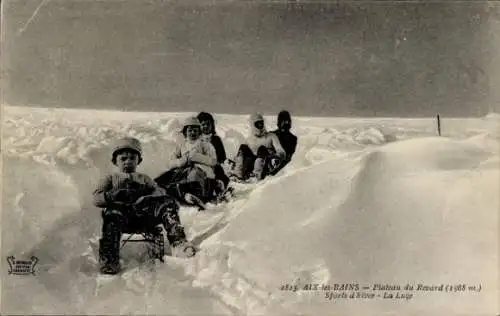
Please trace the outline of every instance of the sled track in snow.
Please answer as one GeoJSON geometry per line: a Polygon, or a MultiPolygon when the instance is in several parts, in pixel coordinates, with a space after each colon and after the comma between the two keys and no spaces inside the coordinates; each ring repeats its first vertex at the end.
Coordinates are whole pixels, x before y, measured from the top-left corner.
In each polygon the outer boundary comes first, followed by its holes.
{"type": "Polygon", "coordinates": [[[277,313],[289,315],[298,315],[297,313],[283,307],[285,301],[272,294],[272,292],[264,288],[256,282],[250,279],[242,273],[226,265],[227,271],[215,283],[208,286],[207,287],[219,301],[236,315],[277,313]]]}
{"type": "MultiPolygon", "coordinates": [[[[219,263],[219,268],[225,272],[217,278],[215,282],[209,285],[201,285],[196,287],[206,288],[211,292],[215,299],[230,311],[232,315],[246,315],[255,313],[252,309],[257,308],[257,312],[267,312],[270,307],[275,314],[277,312],[289,315],[296,315],[298,314],[281,306],[286,302],[264,288],[234,268],[229,266],[229,254],[227,254],[223,263],[219,263]]],[[[248,197],[258,186],[254,184],[243,184],[239,183],[235,185],[234,199],[224,206],[224,215],[211,226],[198,234],[191,239],[193,244],[198,247],[209,238],[223,231],[230,223],[232,217],[240,212],[234,208],[240,208],[245,204],[236,203],[248,197]]],[[[198,273],[191,276],[193,281],[197,281],[198,273]]],[[[196,255],[193,260],[201,260],[196,255]]]]}
{"type": "Polygon", "coordinates": [[[214,235],[218,233],[228,225],[227,221],[226,216],[224,216],[212,226],[207,229],[201,233],[197,234],[191,241],[196,247],[199,247],[205,240],[214,235]]]}

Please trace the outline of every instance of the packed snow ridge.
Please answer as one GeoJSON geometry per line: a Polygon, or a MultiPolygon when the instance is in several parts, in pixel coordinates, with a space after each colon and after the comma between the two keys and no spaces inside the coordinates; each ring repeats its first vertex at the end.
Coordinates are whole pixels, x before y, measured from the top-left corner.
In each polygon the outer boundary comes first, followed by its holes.
{"type": "MultiPolygon", "coordinates": [[[[100,212],[90,205],[90,192],[101,175],[112,170],[108,147],[115,138],[127,135],[139,138],[145,145],[144,161],[140,170],[154,177],[169,167],[168,157],[179,135],[180,122],[188,113],[129,113],[82,110],[5,107],[3,135],[2,255],[22,256],[32,254],[40,258],[37,278],[16,278],[3,273],[2,313],[138,314],[186,314],[291,315],[344,314],[373,315],[389,312],[420,314],[454,313],[487,315],[497,312],[498,284],[499,139],[497,114],[475,119],[442,119],[443,137],[436,137],[434,119],[295,118],[293,130],[299,137],[298,151],[290,165],[279,174],[258,184],[235,184],[236,196],[230,203],[211,207],[201,214],[190,208],[181,208],[181,218],[189,236],[200,242],[202,250],[194,259],[167,258],[167,263],[146,267],[141,262],[144,250],[139,246],[124,247],[127,272],[110,280],[101,278],[96,274],[95,242],[100,233],[100,212]],[[357,285],[402,286],[408,283],[431,287],[446,284],[482,285],[479,293],[447,293],[413,292],[413,297],[403,296],[404,302],[393,299],[329,299],[326,291],[282,290],[285,285],[302,289],[307,283],[352,288],[357,285]]],[[[246,116],[216,115],[218,131],[231,157],[248,131],[246,116]]],[[[275,124],[274,117],[266,117],[269,129],[275,124]]]]}

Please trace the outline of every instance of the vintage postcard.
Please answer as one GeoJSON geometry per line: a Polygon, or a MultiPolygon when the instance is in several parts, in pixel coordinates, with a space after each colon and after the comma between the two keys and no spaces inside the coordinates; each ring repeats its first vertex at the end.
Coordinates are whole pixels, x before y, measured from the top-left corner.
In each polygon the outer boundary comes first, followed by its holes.
{"type": "Polygon", "coordinates": [[[499,315],[500,69],[500,5],[492,1],[143,0],[1,0],[1,306],[1,314],[122,315],[499,315]]]}

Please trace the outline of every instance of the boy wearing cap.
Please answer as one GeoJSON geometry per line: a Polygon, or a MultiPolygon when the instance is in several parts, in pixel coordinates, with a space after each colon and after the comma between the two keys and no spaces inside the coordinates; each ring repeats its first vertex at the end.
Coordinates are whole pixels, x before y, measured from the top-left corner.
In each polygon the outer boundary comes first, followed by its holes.
{"type": "Polygon", "coordinates": [[[99,246],[99,253],[100,271],[104,274],[116,274],[120,271],[119,255],[121,235],[125,227],[140,226],[146,224],[163,224],[167,234],[167,238],[173,249],[181,249],[189,256],[194,255],[195,248],[188,243],[178,215],[178,205],[166,195],[164,191],[148,176],[135,171],[137,167],[142,161],[142,150],[140,141],[134,138],[125,137],[117,141],[112,152],[112,163],[118,168],[117,172],[112,173],[101,179],[93,193],[93,205],[103,209],[102,214],[103,219],[102,234],[99,246]]]}
{"type": "Polygon", "coordinates": [[[235,163],[232,172],[235,177],[243,180],[247,180],[253,172],[257,180],[261,180],[273,170],[279,166],[287,156],[276,135],[267,131],[265,127],[264,118],[259,112],[250,116],[250,125],[251,133],[247,138],[245,143],[240,146],[237,156],[234,160],[235,163]]]}

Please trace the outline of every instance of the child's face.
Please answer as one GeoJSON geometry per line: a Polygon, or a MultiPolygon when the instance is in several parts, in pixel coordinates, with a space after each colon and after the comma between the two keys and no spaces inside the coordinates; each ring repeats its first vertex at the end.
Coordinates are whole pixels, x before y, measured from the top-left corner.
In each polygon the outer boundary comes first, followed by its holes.
{"type": "Polygon", "coordinates": [[[200,128],[197,126],[188,126],[186,130],[186,135],[188,139],[192,141],[198,139],[201,133],[200,128]]]}
{"type": "Polygon", "coordinates": [[[116,158],[116,163],[119,169],[123,172],[130,173],[135,171],[139,162],[139,155],[136,153],[132,151],[126,151],[119,153],[116,158]]]}
{"type": "Polygon", "coordinates": [[[210,134],[212,131],[212,124],[211,122],[207,120],[208,121],[202,121],[200,122],[201,126],[201,131],[205,134],[210,134]]]}
{"type": "Polygon", "coordinates": [[[259,130],[265,129],[264,128],[265,124],[263,120],[258,120],[260,121],[256,121],[254,124],[255,128],[259,130]]]}
{"type": "Polygon", "coordinates": [[[289,120],[283,120],[282,122],[281,120],[279,127],[281,130],[288,131],[291,129],[291,121],[289,120]]]}
{"type": "Polygon", "coordinates": [[[259,121],[254,122],[252,130],[253,134],[259,137],[263,135],[264,131],[265,125],[263,120],[259,120],[259,121]]]}

